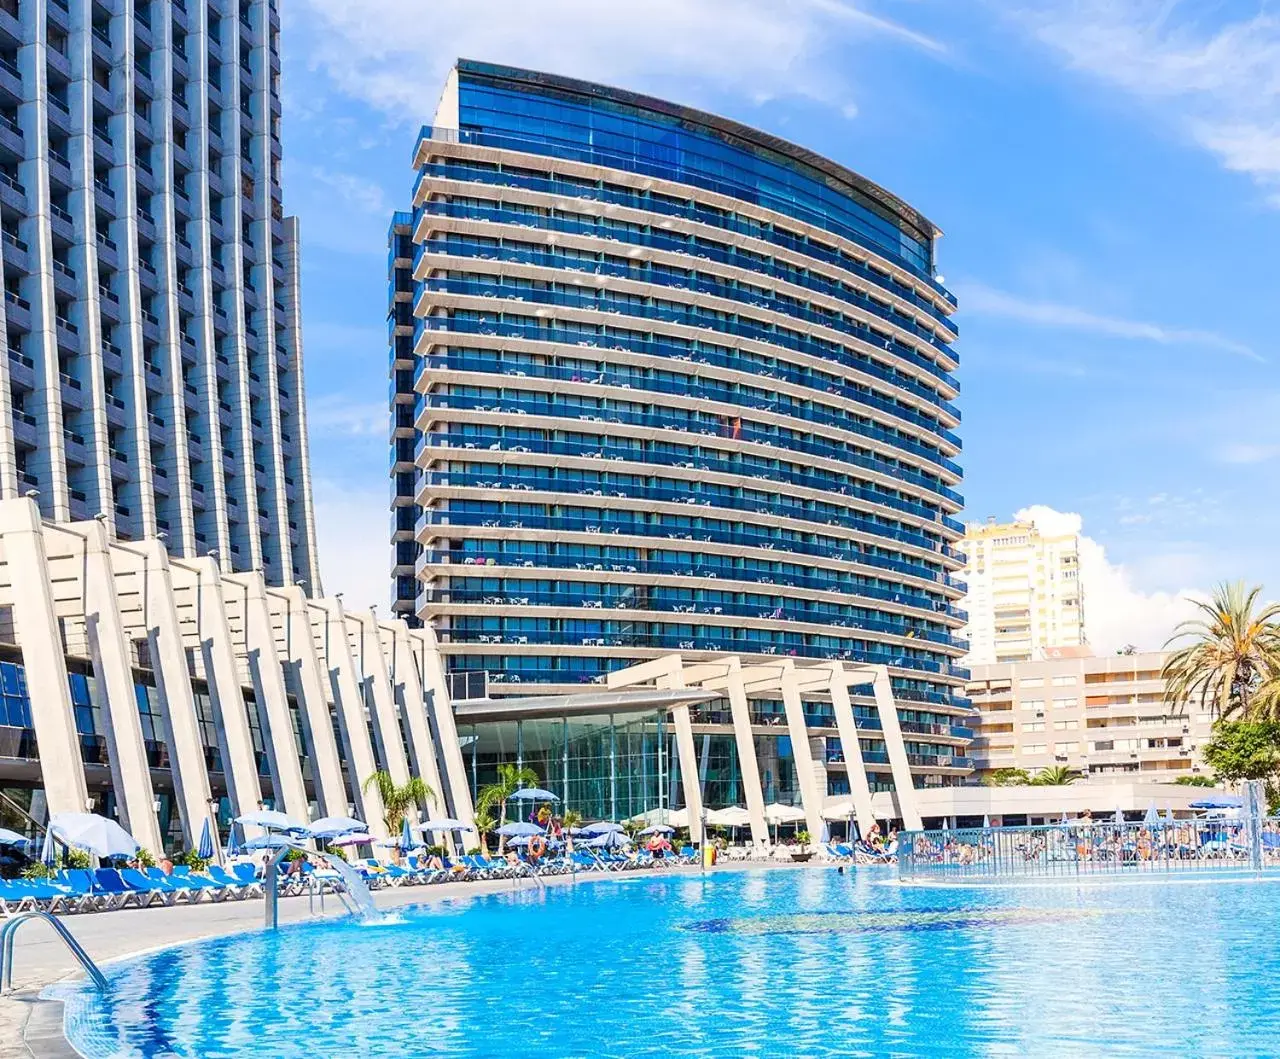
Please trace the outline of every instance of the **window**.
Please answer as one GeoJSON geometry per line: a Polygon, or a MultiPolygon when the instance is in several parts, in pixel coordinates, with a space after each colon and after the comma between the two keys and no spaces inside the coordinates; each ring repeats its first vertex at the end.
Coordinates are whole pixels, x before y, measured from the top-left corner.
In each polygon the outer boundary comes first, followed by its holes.
{"type": "Polygon", "coordinates": [[[1075,708],[1078,704],[1078,699],[1074,697],[1055,697],[1053,700],[1053,709],[1066,709],[1075,708]]]}
{"type": "Polygon", "coordinates": [[[1026,744],[1023,748],[1025,754],[1044,754],[1046,749],[1046,744],[1026,744]]]}
{"type": "Polygon", "coordinates": [[[1074,742],[1060,742],[1054,744],[1055,754],[1069,754],[1078,752],[1079,743],[1074,742]]]}
{"type": "Polygon", "coordinates": [[[1031,677],[1021,679],[1020,686],[1024,688],[1039,688],[1044,686],[1044,677],[1031,677]]]}
{"type": "Polygon", "coordinates": [[[1074,730],[1078,729],[1078,721],[1073,719],[1068,720],[1053,721],[1054,730],[1059,731],[1070,730],[1074,730]]]}
{"type": "Polygon", "coordinates": [[[1077,679],[1075,675],[1071,674],[1064,674],[1062,675],[1055,675],[1052,679],[1053,686],[1061,687],[1062,686],[1071,686],[1077,684],[1077,679]]]}
{"type": "Polygon", "coordinates": [[[1032,733],[1039,732],[1043,732],[1045,729],[1045,723],[1041,721],[1034,722],[1024,722],[1021,727],[1023,731],[1032,733]]]}
{"type": "Polygon", "coordinates": [[[1021,701],[1021,708],[1024,710],[1044,710],[1044,699],[1026,699],[1021,701]]]}

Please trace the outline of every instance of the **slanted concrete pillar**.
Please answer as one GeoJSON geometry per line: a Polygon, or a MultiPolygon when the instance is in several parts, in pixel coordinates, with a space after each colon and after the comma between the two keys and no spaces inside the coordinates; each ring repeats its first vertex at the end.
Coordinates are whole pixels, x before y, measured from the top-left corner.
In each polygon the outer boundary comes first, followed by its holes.
{"type": "Polygon", "coordinates": [[[453,806],[453,815],[461,822],[474,826],[474,807],[465,762],[461,751],[452,704],[447,685],[443,661],[434,632],[429,627],[410,631],[409,635],[413,644],[429,711],[428,716],[435,732],[438,757],[453,806]]]}
{"type": "Polygon", "coordinates": [[[747,810],[749,814],[753,844],[760,846],[769,845],[769,829],[764,813],[764,800],[759,765],[751,726],[749,702],[744,683],[740,659],[736,655],[716,662],[729,668],[723,677],[703,682],[702,686],[710,689],[723,690],[729,703],[747,810]]]}
{"type": "Polygon", "coordinates": [[[328,682],[322,673],[316,651],[313,628],[305,594],[299,586],[268,590],[267,601],[275,622],[283,626],[286,661],[293,676],[294,692],[299,701],[300,714],[311,756],[316,798],[325,816],[349,816],[349,805],[360,801],[354,789],[349,795],[344,784],[328,691],[328,682]]]}
{"type": "Polygon", "coordinates": [[[407,783],[410,774],[404,738],[388,675],[387,660],[383,654],[382,643],[376,619],[372,612],[364,613],[351,612],[347,614],[348,627],[355,632],[358,647],[357,664],[362,676],[362,683],[367,690],[366,701],[371,704],[370,714],[379,749],[379,758],[397,784],[407,783]]]}
{"type": "Polygon", "coordinates": [[[849,780],[851,797],[860,833],[866,836],[875,820],[869,780],[861,750],[849,689],[851,675],[840,662],[830,664],[832,674],[829,689],[849,780]]]}
{"type": "Polygon", "coordinates": [[[874,671],[873,692],[894,779],[896,801],[906,830],[918,830],[922,828],[922,820],[918,807],[917,794],[904,742],[887,666],[878,665],[871,667],[874,671]]]}
{"type": "Polygon", "coordinates": [[[238,593],[244,613],[246,659],[252,679],[279,809],[297,820],[307,822],[309,807],[283,674],[276,648],[275,631],[266,599],[264,582],[260,572],[225,575],[228,591],[238,593]]]}
{"type": "MultiPolygon", "coordinates": [[[[691,840],[697,845],[703,843],[703,794],[700,783],[698,758],[693,736],[690,711],[686,703],[671,708],[672,725],[675,732],[682,790],[689,815],[691,840]]],[[[620,688],[653,681],[657,688],[675,690],[685,687],[683,673],[684,667],[681,655],[670,655],[608,674],[607,685],[610,689],[620,688]]]]}
{"type": "Polygon", "coordinates": [[[184,581],[192,602],[192,614],[197,630],[202,661],[209,692],[233,817],[256,810],[263,799],[255,752],[223,594],[221,574],[213,559],[205,558],[170,563],[174,582],[184,581]]]}
{"type": "Polygon", "coordinates": [[[42,532],[39,510],[31,499],[0,500],[0,534],[3,538],[5,567],[12,591],[15,627],[22,652],[34,728],[39,749],[42,781],[49,812],[85,812],[88,792],[70,695],[67,671],[42,532]]]}
{"type": "MultiPolygon", "coordinates": [[[[380,641],[385,655],[390,661],[390,679],[392,690],[408,736],[411,770],[435,792],[431,815],[445,815],[441,810],[445,803],[445,793],[433,743],[421,676],[407,625],[401,622],[384,622],[379,625],[380,641]]],[[[452,836],[436,835],[433,841],[440,845],[452,836]]]]}
{"type": "Polygon", "coordinates": [[[120,824],[147,850],[157,855],[164,848],[155,807],[155,799],[135,692],[128,639],[118,606],[117,586],[110,553],[110,539],[106,525],[95,520],[65,527],[82,538],[85,550],[83,569],[85,624],[97,691],[105,699],[99,713],[108,749],[113,788],[120,824]]]}
{"type": "Polygon", "coordinates": [[[807,826],[812,841],[817,842],[822,829],[822,813],[826,790],[819,792],[816,788],[816,774],[796,671],[789,661],[780,672],[780,688],[784,707],[807,826]]]}
{"type": "Polygon", "coordinates": [[[383,804],[376,785],[365,785],[378,768],[370,738],[365,706],[351,653],[347,625],[340,601],[335,598],[323,598],[313,602],[310,609],[319,623],[322,646],[322,664],[328,675],[333,692],[357,806],[361,808],[360,814],[371,834],[387,838],[383,804]]]}
{"type": "Polygon", "coordinates": [[[205,820],[210,819],[210,790],[201,735],[174,595],[167,553],[159,540],[150,539],[129,546],[140,553],[144,621],[153,663],[175,795],[187,848],[193,848],[198,841],[205,820]]]}

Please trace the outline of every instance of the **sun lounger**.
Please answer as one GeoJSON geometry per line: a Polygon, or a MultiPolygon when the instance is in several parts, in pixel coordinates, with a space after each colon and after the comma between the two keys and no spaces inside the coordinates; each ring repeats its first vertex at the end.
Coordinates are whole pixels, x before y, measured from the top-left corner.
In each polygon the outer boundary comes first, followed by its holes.
{"type": "Polygon", "coordinates": [[[201,895],[205,892],[203,887],[194,882],[188,874],[178,875],[176,866],[173,873],[167,874],[161,869],[157,867],[144,869],[143,873],[145,877],[162,886],[167,886],[178,897],[184,897],[189,903],[193,904],[199,901],[201,895]]]}
{"type": "Polygon", "coordinates": [[[224,868],[218,865],[211,865],[205,870],[211,879],[222,884],[228,895],[240,899],[251,896],[263,896],[263,890],[260,880],[252,879],[247,881],[231,874],[224,868]]]}
{"type": "Polygon", "coordinates": [[[157,897],[166,904],[174,904],[183,892],[167,882],[162,882],[150,877],[140,870],[125,868],[118,871],[118,875],[126,887],[140,894],[148,894],[153,895],[152,900],[157,897]]]}
{"type": "Polygon", "coordinates": [[[67,897],[64,907],[74,912],[97,911],[102,907],[102,898],[96,893],[92,875],[85,869],[71,869],[60,872],[55,880],[56,884],[66,891],[67,897]]]}
{"type": "Polygon", "coordinates": [[[219,901],[227,899],[231,894],[226,885],[205,873],[192,872],[188,865],[179,865],[174,867],[172,879],[184,881],[208,893],[212,900],[219,901]]]}
{"type": "Polygon", "coordinates": [[[138,908],[146,907],[158,900],[168,904],[168,895],[149,884],[144,888],[138,888],[127,884],[118,870],[99,868],[94,871],[95,884],[100,893],[107,895],[115,900],[115,907],[122,908],[132,902],[138,908]]]}
{"type": "Polygon", "coordinates": [[[34,893],[27,887],[23,886],[19,880],[6,880],[0,879],[0,911],[6,916],[12,915],[22,911],[35,910],[39,908],[39,904],[34,893]]]}

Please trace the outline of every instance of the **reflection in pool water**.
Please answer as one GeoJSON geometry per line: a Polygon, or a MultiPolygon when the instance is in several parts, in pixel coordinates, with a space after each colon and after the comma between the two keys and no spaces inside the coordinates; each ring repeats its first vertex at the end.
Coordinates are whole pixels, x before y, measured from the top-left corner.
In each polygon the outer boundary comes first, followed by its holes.
{"type": "Polygon", "coordinates": [[[106,968],[113,987],[107,998],[80,991],[67,1006],[68,1035],[86,1055],[263,1056],[403,1055],[500,1056],[683,1056],[907,1054],[1264,1054],[1280,1039],[1280,999],[1269,972],[1280,968],[1280,925],[1274,885],[1248,882],[1021,888],[901,888],[872,870],[849,875],[815,868],[790,871],[724,871],[707,877],[632,877],[513,894],[482,896],[404,912],[400,922],[372,928],[331,921],[195,944],[106,968]]]}

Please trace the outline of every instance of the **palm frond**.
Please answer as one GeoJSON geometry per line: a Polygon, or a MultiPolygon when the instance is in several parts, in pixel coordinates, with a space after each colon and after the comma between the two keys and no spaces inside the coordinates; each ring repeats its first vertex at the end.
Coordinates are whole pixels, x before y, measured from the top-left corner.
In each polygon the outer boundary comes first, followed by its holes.
{"type": "Polygon", "coordinates": [[[1179,645],[1167,658],[1162,672],[1165,702],[1176,712],[1181,712],[1189,702],[1225,718],[1252,716],[1255,709],[1280,712],[1280,608],[1280,603],[1259,607],[1261,585],[1246,589],[1244,583],[1238,581],[1217,585],[1209,600],[1192,600],[1200,616],[1180,623],[1165,645],[1167,649],[1179,645]]]}

